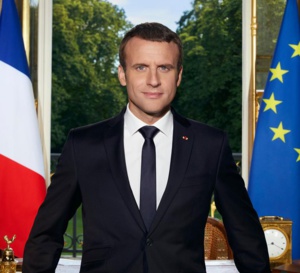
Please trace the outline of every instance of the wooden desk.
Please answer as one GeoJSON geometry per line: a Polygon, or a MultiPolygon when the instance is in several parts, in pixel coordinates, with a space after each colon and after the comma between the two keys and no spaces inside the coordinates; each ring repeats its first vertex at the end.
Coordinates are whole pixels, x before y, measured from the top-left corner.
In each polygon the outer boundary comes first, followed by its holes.
{"type": "Polygon", "coordinates": [[[279,266],[274,268],[272,272],[273,273],[300,273],[300,260],[296,260],[295,262],[294,260],[292,264],[284,265],[279,266]]]}

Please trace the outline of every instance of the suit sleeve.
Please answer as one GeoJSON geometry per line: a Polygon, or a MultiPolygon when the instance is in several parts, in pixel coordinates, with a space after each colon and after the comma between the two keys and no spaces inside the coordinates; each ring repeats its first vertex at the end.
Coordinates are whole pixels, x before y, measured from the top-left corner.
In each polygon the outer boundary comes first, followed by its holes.
{"type": "Polygon", "coordinates": [[[228,141],[225,135],[220,155],[218,171],[215,192],[215,199],[216,205],[223,218],[224,223],[230,245],[233,251],[235,264],[239,272],[246,273],[250,272],[263,273],[270,273],[269,258],[267,248],[263,231],[256,212],[252,205],[243,181],[237,170],[228,141]]]}
{"type": "Polygon", "coordinates": [[[48,189],[46,197],[39,210],[24,250],[23,269],[23,273],[41,272],[48,273],[52,272],[54,273],[64,244],[63,236],[67,227],[69,219],[74,215],[81,202],[81,198],[79,188],[76,179],[76,172],[74,156],[72,132],[71,131],[65,145],[57,166],[56,172],[52,178],[52,182],[48,189]]]}

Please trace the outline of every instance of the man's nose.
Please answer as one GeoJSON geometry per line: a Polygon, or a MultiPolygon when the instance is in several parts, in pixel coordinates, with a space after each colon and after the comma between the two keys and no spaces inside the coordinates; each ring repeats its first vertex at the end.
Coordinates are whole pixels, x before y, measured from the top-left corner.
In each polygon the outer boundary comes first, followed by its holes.
{"type": "Polygon", "coordinates": [[[148,73],[147,80],[147,84],[153,86],[151,87],[156,87],[160,85],[160,77],[158,71],[155,69],[150,69],[148,73]]]}

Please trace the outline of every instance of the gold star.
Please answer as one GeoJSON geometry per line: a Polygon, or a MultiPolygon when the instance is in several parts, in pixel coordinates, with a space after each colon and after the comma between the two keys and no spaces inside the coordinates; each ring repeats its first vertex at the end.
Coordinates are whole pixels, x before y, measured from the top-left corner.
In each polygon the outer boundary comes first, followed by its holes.
{"type": "Polygon", "coordinates": [[[264,111],[266,111],[270,109],[274,110],[272,111],[276,113],[277,113],[276,105],[277,107],[277,105],[282,103],[282,101],[276,100],[275,101],[274,93],[272,93],[269,99],[263,99],[263,100],[266,104],[264,111]]]}
{"type": "Polygon", "coordinates": [[[289,133],[290,131],[291,133],[291,130],[287,130],[283,128],[282,123],[281,121],[278,127],[279,128],[275,128],[271,127],[269,128],[275,133],[272,140],[273,141],[279,138],[285,143],[285,134],[289,133]]]}
{"type": "Polygon", "coordinates": [[[298,153],[298,157],[296,161],[296,162],[300,161],[300,149],[294,148],[294,150],[298,153]]]}
{"type": "Polygon", "coordinates": [[[271,73],[273,74],[270,80],[271,81],[275,79],[277,79],[281,82],[283,83],[283,79],[282,76],[287,73],[288,73],[288,70],[285,70],[281,69],[281,66],[279,61],[275,69],[270,68],[271,73]]]}
{"type": "Polygon", "coordinates": [[[292,58],[298,56],[300,56],[300,42],[297,44],[299,45],[289,44],[290,48],[291,47],[295,50],[292,56],[292,58]]]}

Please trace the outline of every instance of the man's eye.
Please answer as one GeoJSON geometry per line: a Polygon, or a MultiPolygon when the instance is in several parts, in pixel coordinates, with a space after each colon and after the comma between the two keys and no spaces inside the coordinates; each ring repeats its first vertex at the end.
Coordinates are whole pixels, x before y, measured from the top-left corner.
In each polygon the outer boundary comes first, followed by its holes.
{"type": "Polygon", "coordinates": [[[140,71],[144,71],[145,70],[145,66],[140,65],[136,67],[136,70],[140,71]]]}
{"type": "Polygon", "coordinates": [[[160,70],[165,72],[170,70],[171,69],[167,66],[160,66],[159,68],[160,70]]]}

